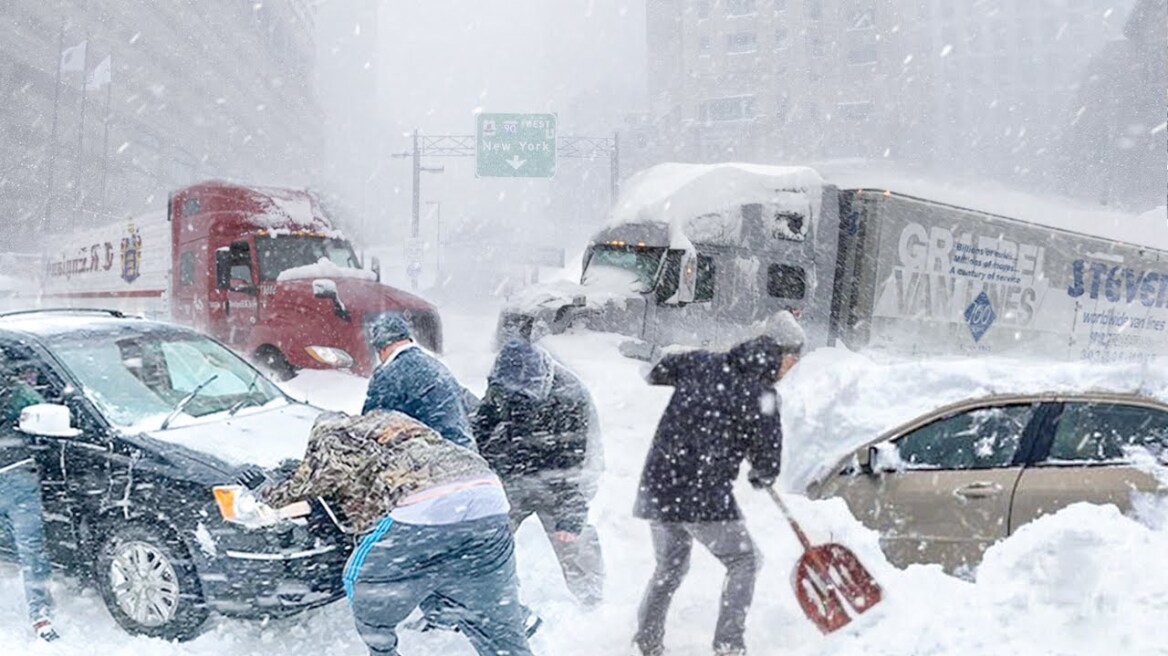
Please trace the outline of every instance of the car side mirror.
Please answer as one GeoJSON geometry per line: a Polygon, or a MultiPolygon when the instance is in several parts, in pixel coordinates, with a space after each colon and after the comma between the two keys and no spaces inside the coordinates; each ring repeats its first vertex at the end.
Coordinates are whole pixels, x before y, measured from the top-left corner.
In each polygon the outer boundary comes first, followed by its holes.
{"type": "Polygon", "coordinates": [[[71,411],[64,405],[43,403],[30,405],[21,410],[18,423],[18,430],[31,435],[57,437],[74,437],[80,435],[81,431],[71,426],[71,411]]]}
{"type": "Polygon", "coordinates": [[[868,459],[867,470],[873,474],[880,474],[896,472],[901,469],[901,464],[896,445],[891,442],[885,442],[868,447],[867,452],[868,459]]]}
{"type": "Polygon", "coordinates": [[[373,255],[370,259],[370,270],[374,273],[376,282],[381,282],[381,266],[379,258],[373,255]]]}

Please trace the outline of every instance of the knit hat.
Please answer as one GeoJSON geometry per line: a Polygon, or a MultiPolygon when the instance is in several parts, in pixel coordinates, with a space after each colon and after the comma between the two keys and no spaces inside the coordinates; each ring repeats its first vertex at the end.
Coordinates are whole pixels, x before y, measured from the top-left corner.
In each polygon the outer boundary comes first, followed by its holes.
{"type": "Polygon", "coordinates": [[[784,310],[774,314],[767,320],[764,332],[775,340],[784,352],[793,353],[801,352],[806,342],[806,336],[804,331],[790,311],[784,310]]]}
{"type": "Polygon", "coordinates": [[[374,321],[369,330],[370,334],[370,344],[378,350],[396,342],[412,338],[411,330],[407,322],[401,316],[390,314],[383,314],[374,321]]]}

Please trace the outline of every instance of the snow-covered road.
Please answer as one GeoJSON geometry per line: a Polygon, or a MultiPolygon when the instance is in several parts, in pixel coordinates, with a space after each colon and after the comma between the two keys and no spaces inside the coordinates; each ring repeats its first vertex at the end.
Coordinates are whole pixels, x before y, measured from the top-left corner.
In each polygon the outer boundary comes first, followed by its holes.
{"type": "MultiPolygon", "coordinates": [[[[1150,506],[1141,524],[1121,516],[1112,508],[1077,506],[1033,524],[990,551],[975,584],[943,575],[936,567],[892,568],[880,555],[876,535],[857,525],[841,502],[811,502],[792,494],[791,504],[816,543],[831,539],[851,546],[886,588],[886,601],[839,633],[824,638],[800,613],[789,585],[790,568],[798,554],[796,541],[769,500],[740,481],[739,499],[765,559],[747,633],[751,654],[833,655],[1018,654],[1037,655],[1168,654],[1162,628],[1168,613],[1168,576],[1163,563],[1168,550],[1168,511],[1150,506]]],[[[601,412],[608,466],[592,515],[601,535],[608,566],[607,602],[593,612],[575,608],[537,522],[528,522],[517,536],[523,596],[547,622],[534,641],[536,653],[554,656],[629,654],[637,602],[653,566],[647,526],[630,513],[640,466],[656,422],[671,390],[644,385],[640,363],[617,356],[618,337],[590,334],[551,336],[546,344],[590,385],[601,412]]],[[[0,654],[195,655],[199,656],[356,655],[365,653],[343,602],[294,618],[264,623],[213,619],[206,634],[191,643],[177,644],[127,636],[114,624],[95,592],[58,576],[54,589],[61,606],[57,620],[64,639],[54,644],[34,644],[24,622],[24,605],[17,567],[0,565],[0,654]]],[[[831,451],[831,407],[847,392],[858,409],[838,421],[841,429],[881,430],[885,425],[864,425],[863,410],[879,411],[878,424],[892,421],[887,406],[896,393],[890,377],[882,399],[868,395],[881,380],[881,367],[851,354],[819,353],[805,360],[785,387],[784,418],[791,444],[801,444],[817,458],[831,451]],[[851,384],[821,367],[845,363],[858,381],[851,384]],[[811,449],[819,435],[823,449],[811,449]]],[[[671,656],[708,656],[723,571],[704,551],[695,550],[692,572],[676,598],[666,637],[671,656]]],[[[449,347],[445,357],[457,375],[476,392],[482,392],[491,362],[491,316],[445,316],[449,347]]],[[[291,391],[328,408],[359,409],[365,381],[344,375],[309,372],[289,383],[291,391]]],[[[915,385],[941,398],[982,381],[1002,384],[1003,368],[953,365],[941,368],[917,365],[915,385]]],[[[459,635],[403,633],[403,654],[458,656],[473,653],[459,635]]],[[[787,483],[810,470],[788,453],[793,473],[783,474],[787,483]]],[[[910,415],[931,400],[918,394],[904,411],[910,415]]]]}

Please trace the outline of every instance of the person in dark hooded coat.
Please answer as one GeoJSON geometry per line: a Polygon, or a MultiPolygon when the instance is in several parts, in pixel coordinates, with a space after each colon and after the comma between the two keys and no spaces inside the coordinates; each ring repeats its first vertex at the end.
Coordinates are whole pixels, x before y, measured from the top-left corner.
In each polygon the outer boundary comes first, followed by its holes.
{"type": "Polygon", "coordinates": [[[488,381],[487,389],[473,423],[481,454],[502,478],[512,505],[510,516],[513,531],[532,514],[537,516],[550,540],[570,591],[586,606],[594,606],[601,601],[604,573],[602,554],[597,530],[587,523],[589,504],[596,491],[598,479],[604,465],[597,415],[590,395],[580,380],[545,351],[518,337],[504,342],[488,381]]]}
{"type": "Polygon", "coordinates": [[[634,514],[650,521],[657,566],[642,601],[635,643],[646,656],[663,654],[664,624],[671,600],[687,571],[694,539],[703,545],[728,568],[713,645],[716,655],[745,655],[744,636],[746,614],[751,603],[759,559],[732,492],[743,459],[752,465],[747,479],[759,489],[773,484],[779,473],[782,440],[776,383],[797,358],[804,344],[803,332],[788,311],[776,316],[770,333],[739,344],[726,353],[695,351],[665,355],[649,373],[649,383],[676,388],[659,424],[643,469],[634,514]]]}

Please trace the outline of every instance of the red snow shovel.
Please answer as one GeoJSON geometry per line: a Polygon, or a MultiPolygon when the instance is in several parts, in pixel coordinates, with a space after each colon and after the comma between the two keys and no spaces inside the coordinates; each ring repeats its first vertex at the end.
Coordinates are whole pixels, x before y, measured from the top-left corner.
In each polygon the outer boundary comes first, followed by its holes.
{"type": "Polygon", "coordinates": [[[816,624],[823,633],[830,633],[848,624],[854,616],[867,611],[882,599],[882,590],[870,573],[866,570],[852,551],[842,545],[834,543],[813,546],[776,491],[768,486],[767,491],[786,518],[805,550],[792,572],[792,581],[797,599],[808,618],[816,624]]]}

